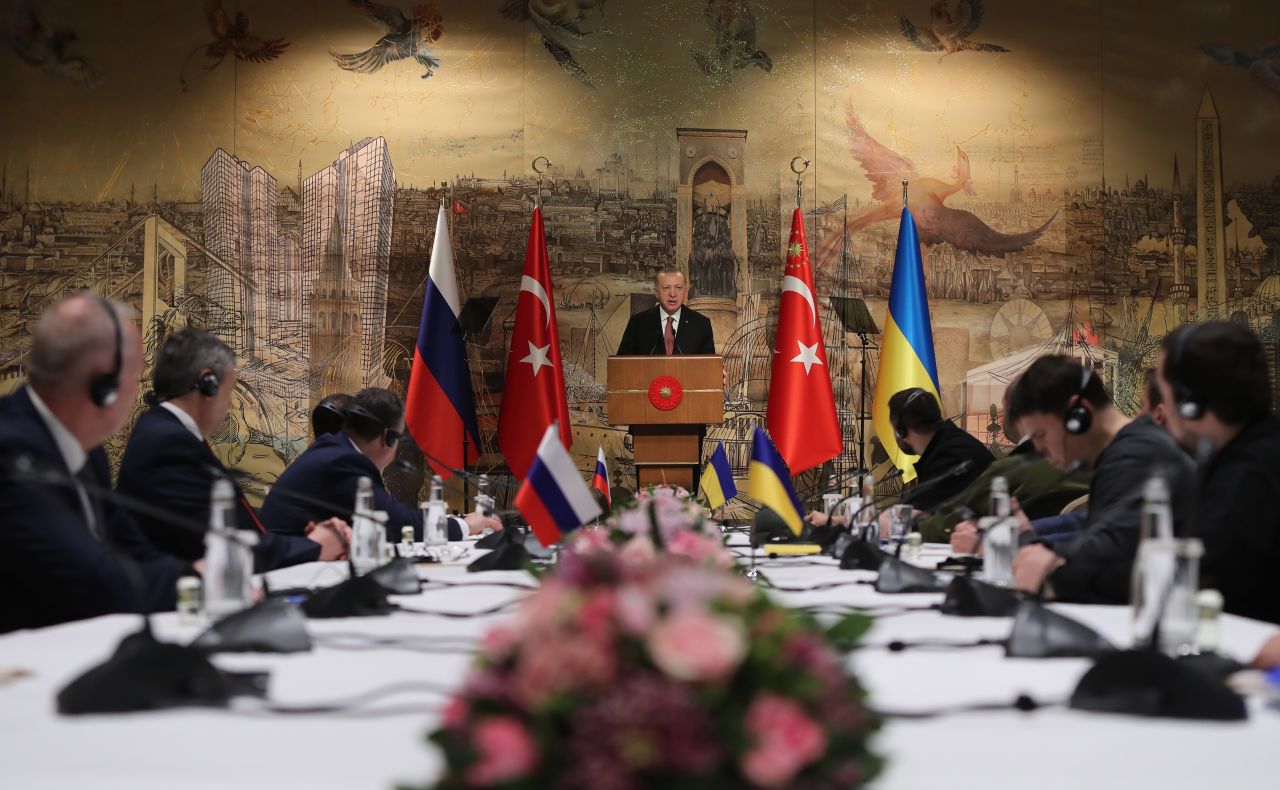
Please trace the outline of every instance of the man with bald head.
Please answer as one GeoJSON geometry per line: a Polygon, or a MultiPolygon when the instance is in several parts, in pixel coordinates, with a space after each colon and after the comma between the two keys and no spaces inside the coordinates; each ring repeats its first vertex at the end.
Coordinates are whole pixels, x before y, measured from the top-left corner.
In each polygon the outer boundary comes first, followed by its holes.
{"type": "Polygon", "coordinates": [[[102,496],[111,486],[109,465],[101,444],[120,430],[132,410],[143,365],[140,332],[127,308],[84,291],[62,299],[39,320],[26,362],[27,384],[0,402],[0,577],[0,632],[44,626],[111,613],[166,610],[174,607],[177,578],[192,571],[192,565],[157,551],[141,534],[130,515],[102,496]]]}

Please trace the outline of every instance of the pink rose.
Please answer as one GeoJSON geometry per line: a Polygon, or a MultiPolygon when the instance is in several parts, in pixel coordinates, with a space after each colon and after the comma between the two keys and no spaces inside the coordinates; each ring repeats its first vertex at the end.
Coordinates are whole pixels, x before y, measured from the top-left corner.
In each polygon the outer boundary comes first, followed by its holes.
{"type": "Polygon", "coordinates": [[[627,541],[619,553],[620,558],[625,566],[633,569],[645,566],[652,562],[656,556],[656,550],[648,535],[640,534],[627,541]]]}
{"type": "Polygon", "coordinates": [[[483,656],[495,662],[501,661],[508,657],[520,641],[520,635],[516,629],[507,625],[499,625],[486,632],[481,639],[481,647],[480,651],[483,656]]]}
{"type": "Polygon", "coordinates": [[[492,716],[481,721],[472,731],[472,745],[477,753],[477,761],[467,770],[467,779],[470,784],[483,787],[496,785],[526,776],[536,767],[539,757],[535,743],[525,726],[517,719],[505,716],[492,716]]]}
{"type": "Polygon", "coordinates": [[[647,639],[648,650],[656,665],[668,675],[678,680],[695,681],[719,681],[731,675],[744,659],[747,645],[741,629],[735,622],[711,615],[699,609],[685,608],[676,611],[655,627],[647,639]]]}
{"type": "Polygon", "coordinates": [[[806,766],[822,756],[828,746],[825,734],[796,701],[771,693],[762,693],[756,697],[747,713],[746,728],[756,745],[742,758],[742,770],[749,780],[757,786],[769,788],[785,786],[806,766]]]}
{"type": "Polygon", "coordinates": [[[562,630],[548,632],[535,639],[525,643],[519,655],[513,679],[511,692],[515,699],[528,710],[536,711],[553,698],[561,694],[583,690],[593,690],[606,686],[615,680],[617,661],[612,642],[595,640],[581,633],[567,633],[562,630]]]}
{"type": "Polygon", "coordinates": [[[654,601],[645,591],[634,585],[625,585],[618,590],[615,602],[615,616],[622,631],[633,636],[637,636],[647,633],[654,623],[656,618],[654,601]]]}
{"type": "Polygon", "coordinates": [[[442,717],[443,726],[448,729],[459,729],[464,726],[469,714],[469,706],[466,700],[460,696],[451,697],[443,710],[442,717]]]}

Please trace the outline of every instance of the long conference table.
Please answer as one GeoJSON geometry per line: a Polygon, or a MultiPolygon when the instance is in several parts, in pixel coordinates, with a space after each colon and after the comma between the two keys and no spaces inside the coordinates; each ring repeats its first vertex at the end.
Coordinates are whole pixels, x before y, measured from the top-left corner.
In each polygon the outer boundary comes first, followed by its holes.
{"type": "MultiPolygon", "coordinates": [[[[70,680],[107,657],[120,639],[140,626],[138,616],[116,615],[0,637],[0,674],[17,667],[31,674],[0,684],[0,788],[170,790],[174,788],[298,788],[345,790],[388,790],[399,784],[428,785],[441,773],[442,757],[423,738],[437,724],[443,696],[421,688],[367,702],[358,713],[300,715],[265,712],[251,701],[227,710],[187,709],[123,715],[64,717],[56,713],[55,694],[70,680]]],[[[1055,788],[1280,788],[1280,709],[1252,698],[1248,722],[1204,723],[1085,713],[1054,705],[1025,714],[1011,709],[888,720],[873,745],[889,762],[874,787],[910,790],[944,787],[1032,790],[1055,788]]],[[[883,613],[849,661],[878,709],[906,713],[1012,700],[1022,692],[1045,704],[1064,701],[1091,663],[1083,659],[1007,659],[999,646],[888,651],[889,641],[998,639],[1009,635],[1010,619],[949,617],[923,608],[941,601],[941,594],[881,595],[864,582],[807,591],[772,593],[789,606],[863,606],[883,613]]],[[[385,617],[308,621],[307,629],[318,644],[311,652],[291,655],[243,654],[215,656],[214,663],[227,670],[269,670],[272,702],[299,705],[360,698],[372,689],[406,681],[457,687],[468,669],[470,644],[515,609],[467,619],[397,612],[385,617]],[[372,646],[378,639],[402,644],[372,646]]],[[[533,578],[521,570],[467,574],[465,564],[479,553],[473,550],[455,565],[419,565],[425,591],[392,599],[420,610],[463,614],[497,608],[529,593],[522,588],[492,584],[534,585],[533,578]]],[[[763,559],[758,566],[773,584],[784,587],[813,587],[875,578],[869,571],[841,571],[831,559],[763,559]]],[[[1124,607],[1053,605],[1058,610],[1093,627],[1119,647],[1129,644],[1130,611],[1124,607]]],[[[1221,622],[1221,652],[1246,662],[1277,627],[1226,615],[1221,622]]],[[[344,564],[314,563],[270,573],[272,586],[328,586],[346,577],[344,564]]],[[[200,631],[171,613],[153,617],[157,635],[166,640],[188,641],[200,631]]],[[[945,556],[945,546],[926,546],[922,565],[945,556]]]]}

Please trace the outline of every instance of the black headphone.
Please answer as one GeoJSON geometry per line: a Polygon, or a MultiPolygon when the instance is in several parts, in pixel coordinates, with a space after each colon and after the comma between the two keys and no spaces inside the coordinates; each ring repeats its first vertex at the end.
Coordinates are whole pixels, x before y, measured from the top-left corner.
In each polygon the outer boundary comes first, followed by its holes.
{"type": "Polygon", "coordinates": [[[345,413],[347,417],[353,415],[372,422],[383,427],[385,434],[385,441],[388,447],[394,446],[404,434],[404,431],[398,431],[391,428],[380,418],[367,409],[354,403],[346,406],[345,413]]]}
{"type": "Polygon", "coordinates": [[[928,393],[922,388],[917,387],[912,389],[910,393],[899,410],[898,417],[894,424],[894,428],[895,438],[902,442],[906,437],[907,431],[904,425],[904,418],[907,407],[916,399],[928,393]]]}
{"type": "Polygon", "coordinates": [[[1188,420],[1196,420],[1204,415],[1205,410],[1202,400],[1182,375],[1181,367],[1186,345],[1201,325],[1192,323],[1177,338],[1173,348],[1173,352],[1166,360],[1166,380],[1168,380],[1169,367],[1172,366],[1177,383],[1173,390],[1174,400],[1181,417],[1188,420]]]}
{"type": "Polygon", "coordinates": [[[98,297],[112,324],[115,341],[114,362],[112,371],[94,376],[89,382],[89,392],[92,402],[101,409],[112,405],[116,402],[120,385],[120,377],[122,369],[122,350],[123,338],[119,319],[114,308],[109,301],[102,297],[98,297]]]}
{"type": "Polygon", "coordinates": [[[1080,435],[1088,432],[1092,424],[1092,412],[1085,405],[1085,391],[1093,379],[1094,373],[1092,366],[1086,362],[1082,366],[1081,382],[1078,389],[1064,415],[1064,423],[1067,433],[1074,435],[1080,435]]]}
{"type": "Polygon", "coordinates": [[[218,392],[220,385],[220,381],[216,373],[210,370],[200,375],[192,385],[192,390],[196,391],[206,397],[212,397],[218,392]]]}

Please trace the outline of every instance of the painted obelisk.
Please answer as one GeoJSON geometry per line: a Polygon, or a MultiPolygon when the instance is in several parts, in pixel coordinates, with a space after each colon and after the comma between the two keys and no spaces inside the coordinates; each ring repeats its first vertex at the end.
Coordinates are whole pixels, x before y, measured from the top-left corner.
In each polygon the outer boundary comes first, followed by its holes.
{"type": "Polygon", "coordinates": [[[1219,115],[1210,90],[1206,86],[1197,115],[1196,127],[1197,251],[1197,315],[1200,320],[1213,320],[1228,315],[1225,265],[1225,239],[1222,176],[1222,160],[1219,115]]]}

